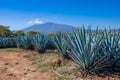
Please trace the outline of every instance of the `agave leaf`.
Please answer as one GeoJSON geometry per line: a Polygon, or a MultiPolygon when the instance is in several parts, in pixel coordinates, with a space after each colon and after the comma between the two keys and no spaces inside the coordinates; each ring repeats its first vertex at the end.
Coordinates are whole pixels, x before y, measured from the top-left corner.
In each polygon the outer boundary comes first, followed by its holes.
{"type": "Polygon", "coordinates": [[[54,40],[53,38],[53,42],[57,48],[57,49],[60,54],[61,55],[65,58],[69,59],[69,56],[67,52],[68,48],[66,35],[68,34],[65,35],[65,34],[61,32],[57,34],[55,34],[54,40]]]}

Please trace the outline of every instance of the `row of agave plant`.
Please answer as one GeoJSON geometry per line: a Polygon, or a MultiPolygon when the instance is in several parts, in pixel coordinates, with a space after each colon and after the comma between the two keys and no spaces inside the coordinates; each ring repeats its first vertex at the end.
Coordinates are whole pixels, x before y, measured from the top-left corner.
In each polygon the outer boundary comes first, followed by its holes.
{"type": "Polygon", "coordinates": [[[29,36],[20,36],[16,38],[16,44],[18,48],[27,49],[29,49],[34,50],[34,49],[41,53],[44,53],[46,50],[49,44],[50,40],[46,35],[42,34],[37,34],[39,35],[29,36]]]}
{"type": "Polygon", "coordinates": [[[0,48],[5,48],[16,47],[15,43],[16,45],[15,40],[14,38],[4,38],[0,37],[0,48]]]}
{"type": "Polygon", "coordinates": [[[22,49],[28,49],[32,50],[36,49],[38,52],[43,53],[47,50],[45,49],[52,48],[56,48],[53,46],[56,46],[52,43],[51,38],[50,39],[47,35],[43,34],[37,34],[39,35],[30,36],[24,35],[26,36],[20,36],[12,38],[0,38],[0,48],[11,48],[16,47],[22,49]]]}
{"type": "Polygon", "coordinates": [[[34,36],[25,36],[14,38],[15,39],[11,38],[6,39],[0,38],[0,47],[2,48],[6,48],[2,46],[4,45],[11,45],[6,47],[16,47],[26,49],[35,49],[39,52],[40,52],[44,53],[46,49],[51,48],[56,48],[63,57],[67,59],[72,59],[79,67],[80,71],[82,74],[82,76],[93,75],[97,75],[104,72],[113,72],[120,71],[119,66],[120,68],[120,30],[119,32],[111,31],[111,29],[105,29],[104,31],[100,31],[97,27],[96,32],[92,32],[91,28],[88,28],[87,30],[83,27],[77,30],[73,30],[73,33],[63,34],[65,33],[58,33],[51,37],[47,37],[49,36],[43,34],[39,34],[34,36]],[[12,45],[13,44],[15,45],[12,45]]]}

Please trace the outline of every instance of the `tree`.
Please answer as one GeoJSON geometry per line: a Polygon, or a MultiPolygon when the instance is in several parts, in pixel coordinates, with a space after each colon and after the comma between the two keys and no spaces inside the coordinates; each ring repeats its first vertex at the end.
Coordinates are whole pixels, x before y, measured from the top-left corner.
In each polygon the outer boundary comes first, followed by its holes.
{"type": "Polygon", "coordinates": [[[15,32],[14,35],[17,36],[24,36],[25,34],[23,30],[19,30],[15,32]]]}
{"type": "Polygon", "coordinates": [[[32,31],[28,31],[27,34],[28,36],[37,35],[35,34],[40,34],[40,32],[32,31]]]}
{"type": "Polygon", "coordinates": [[[12,32],[9,30],[9,26],[6,26],[0,25],[0,37],[11,37],[12,36],[12,32]]]}

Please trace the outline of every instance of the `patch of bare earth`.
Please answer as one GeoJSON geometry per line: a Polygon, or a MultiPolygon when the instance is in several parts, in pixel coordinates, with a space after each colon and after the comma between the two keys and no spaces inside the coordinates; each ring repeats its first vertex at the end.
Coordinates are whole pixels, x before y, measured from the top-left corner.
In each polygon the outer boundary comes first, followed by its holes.
{"type": "Polygon", "coordinates": [[[23,51],[11,52],[0,52],[0,80],[54,80],[52,76],[51,77],[49,69],[47,72],[42,73],[38,70],[37,69],[33,63],[32,65],[32,61],[28,59],[30,57],[24,57],[31,54],[33,54],[33,51],[21,50],[23,51]]]}
{"type": "Polygon", "coordinates": [[[90,76],[91,77],[81,78],[80,75],[81,75],[79,71],[75,65],[71,60],[67,60],[63,59],[60,55],[55,54],[53,54],[57,52],[55,51],[48,50],[46,53],[42,54],[38,54],[37,52],[28,50],[17,50],[19,51],[2,52],[0,50],[0,80],[120,80],[120,78],[119,74],[115,75],[108,76],[104,77],[100,77],[94,76],[96,77],[90,76]]]}

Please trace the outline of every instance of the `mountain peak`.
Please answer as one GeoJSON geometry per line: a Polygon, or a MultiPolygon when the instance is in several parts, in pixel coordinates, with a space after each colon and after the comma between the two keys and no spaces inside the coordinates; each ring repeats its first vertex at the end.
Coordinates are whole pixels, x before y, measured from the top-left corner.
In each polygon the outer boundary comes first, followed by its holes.
{"type": "Polygon", "coordinates": [[[56,24],[52,22],[51,22],[47,22],[44,24],[56,24]]]}
{"type": "Polygon", "coordinates": [[[28,32],[28,31],[32,30],[43,33],[47,34],[51,33],[62,32],[68,33],[66,32],[72,32],[73,28],[76,28],[74,27],[69,25],[63,24],[59,24],[51,22],[47,22],[43,24],[35,24],[31,26],[30,26],[27,28],[23,29],[24,32],[28,32]]]}

